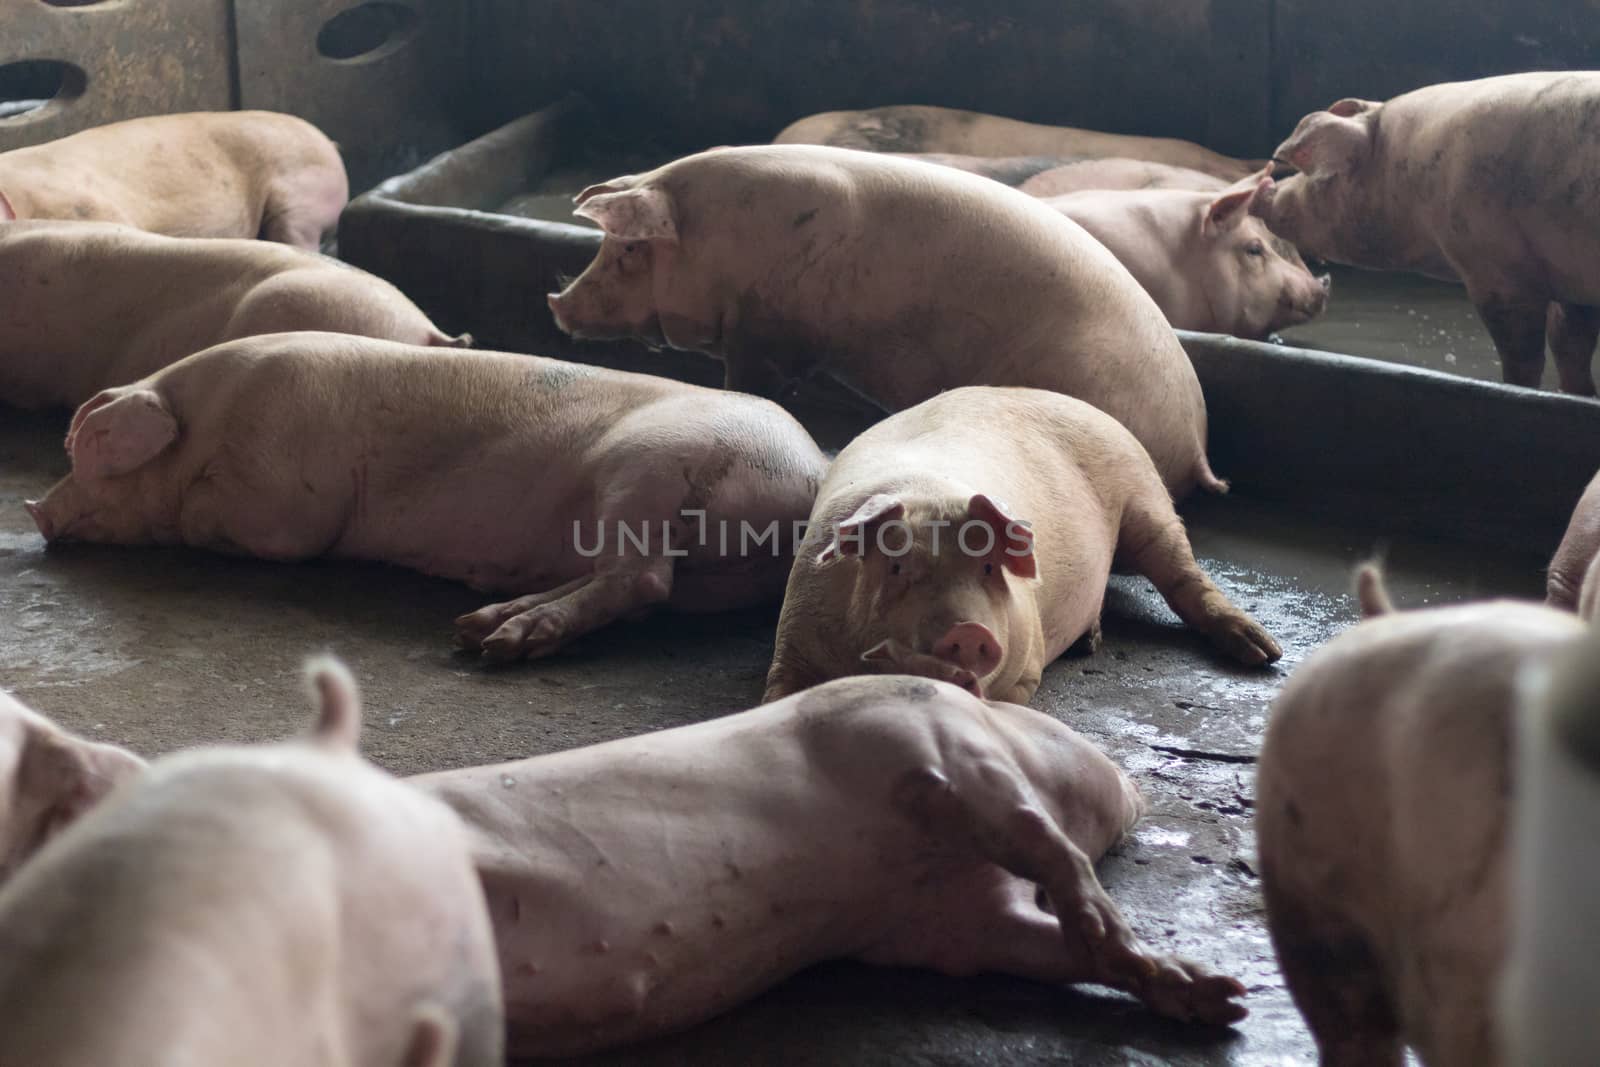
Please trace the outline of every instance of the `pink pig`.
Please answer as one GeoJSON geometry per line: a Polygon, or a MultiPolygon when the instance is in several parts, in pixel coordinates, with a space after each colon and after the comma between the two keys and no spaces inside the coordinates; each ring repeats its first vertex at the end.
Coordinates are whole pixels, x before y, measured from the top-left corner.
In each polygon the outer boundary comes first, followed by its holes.
{"type": "Polygon", "coordinates": [[[1032,197],[958,170],[838,148],[792,145],[714,150],[682,159],[646,174],[618,178],[580,193],[577,214],[597,222],[607,233],[597,257],[574,283],[548,298],[558,326],[577,338],[637,337],[649,343],[708,352],[725,361],[728,387],[768,395],[813,370],[827,370],[892,412],[962,385],[1023,385],[1075,395],[1123,422],[1144,446],[1174,495],[1198,485],[1224,489],[1205,460],[1206,407],[1193,367],[1159,309],[1115,258],[1080,228],[1032,197]]]}
{"type": "Polygon", "coordinates": [[[0,154],[0,219],[67,219],[117,222],[172,236],[262,238],[315,250],[323,234],[334,227],[348,197],[348,179],[336,146],[311,124],[289,115],[259,111],[190,113],[140,118],[94,128],[58,140],[0,154]]]}
{"type": "Polygon", "coordinates": [[[1261,221],[1249,215],[1250,206],[1271,181],[1263,178],[1217,194],[1177,189],[1089,191],[1048,198],[1045,202],[1076,222],[1108,248],[1145,288],[1175,328],[1228,334],[1260,341],[1279,329],[1302,324],[1323,313],[1332,283],[1328,276],[1314,277],[1292,245],[1273,235],[1261,221]]]}

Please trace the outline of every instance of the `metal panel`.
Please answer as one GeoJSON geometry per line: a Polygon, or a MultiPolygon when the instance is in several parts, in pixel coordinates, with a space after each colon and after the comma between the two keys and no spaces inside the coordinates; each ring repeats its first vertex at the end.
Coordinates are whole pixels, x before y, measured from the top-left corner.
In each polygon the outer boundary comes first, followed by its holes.
{"type": "Polygon", "coordinates": [[[76,65],[86,76],[80,95],[59,98],[36,111],[0,120],[0,151],[55,139],[92,126],[144,115],[197,110],[218,110],[233,107],[229,0],[126,0],[60,8],[38,0],[0,0],[0,68],[22,60],[54,60],[76,65]]]}
{"type": "Polygon", "coordinates": [[[358,0],[237,0],[237,38],[241,107],[283,111],[309,119],[340,144],[355,190],[363,189],[390,175],[408,170],[436,153],[459,142],[466,134],[452,117],[451,91],[470,72],[462,61],[459,9],[449,0],[393,0],[377,6],[358,0]],[[363,7],[373,9],[373,35],[363,42],[361,33],[350,35],[353,48],[382,38],[378,48],[349,58],[332,58],[319,52],[319,36],[334,18],[363,7]],[[382,8],[403,16],[385,23],[382,8]]]}

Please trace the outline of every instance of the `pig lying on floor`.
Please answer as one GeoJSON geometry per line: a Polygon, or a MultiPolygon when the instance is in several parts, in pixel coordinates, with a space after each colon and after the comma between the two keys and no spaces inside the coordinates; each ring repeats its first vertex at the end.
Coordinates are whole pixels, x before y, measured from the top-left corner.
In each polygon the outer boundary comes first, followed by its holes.
{"type": "Polygon", "coordinates": [[[980,696],[1023,703],[1033,696],[1045,667],[1082,638],[1097,647],[1107,578],[1115,561],[1149,578],[1179,615],[1240,661],[1256,666],[1279,658],[1282,650],[1265,630],[1231,602],[1199,568],[1169,496],[1143,449],[1119,423],[1079,400],[1042,390],[973,387],[953,390],[873,426],[838,455],[821,487],[788,584],[765,699],[776,699],[831,678],[883,669],[951,680],[980,696]]]}
{"type": "Polygon", "coordinates": [[[1008,156],[998,157],[936,153],[887,153],[892,156],[940,165],[977,174],[1041,198],[1088,190],[1175,188],[1200,191],[1219,191],[1229,183],[1199,171],[1136,159],[1116,158],[1078,158],[1054,156],[1008,156]]]}
{"type": "Polygon", "coordinates": [[[1600,72],[1527,73],[1425,87],[1382,103],[1347,98],[1306,117],[1275,153],[1276,160],[1299,171],[1263,194],[1251,208],[1276,232],[1315,257],[1372,269],[1402,269],[1464,284],[1499,352],[1506,382],[1538,388],[1544,367],[1547,337],[1564,392],[1594,396],[1591,361],[1600,327],[1600,188],[1591,178],[1600,166],[1600,146],[1591,127],[1600,99],[1600,72]]]}
{"type": "Polygon", "coordinates": [[[959,170],[841,149],[794,145],[717,149],[592,187],[578,195],[576,213],[601,225],[606,237],[594,262],[568,288],[548,298],[558,326],[576,338],[630,338],[710,353],[725,361],[727,387],[773,396],[789,381],[825,369],[891,412],[962,385],[1022,385],[1078,396],[1123,422],[1146,448],[1169,488],[1179,496],[1197,484],[1217,492],[1224,488],[1205,461],[1206,407],[1193,367],[1161,313],[1130,273],[1083,230],[1032,197],[959,170]]]}
{"type": "Polygon", "coordinates": [[[685,611],[729,610],[777,598],[790,566],[793,525],[806,517],[827,462],[799,423],[770,401],[655,378],[526,356],[471,351],[427,359],[425,350],[366,338],[307,333],[250,338],[201,352],[139,383],[103,392],[77,411],[67,441],[74,471],[30,509],[45,539],[138,544],[183,544],[280,560],[333,556],[391,562],[491,591],[526,594],[458,619],[460,640],[497,660],[546,655],[586,632],[665,603],[685,611]],[[740,524],[746,522],[765,543],[751,543],[740,524]]]}
{"type": "Polygon", "coordinates": [[[356,694],[342,668],[326,663],[313,673],[322,708],[311,738],[273,746],[203,749],[159,760],[40,850],[0,891],[0,1060],[15,1065],[284,1065],[337,1063],[357,1067],[499,1067],[504,1041],[499,975],[481,887],[473,875],[463,828],[449,810],[360,760],[355,748],[360,724],[356,694]]]}
{"type": "Polygon", "coordinates": [[[1174,139],[1122,135],[1075,128],[1042,125],[976,112],[929,106],[894,106],[866,110],[819,113],[796,121],[775,137],[773,144],[817,144],[877,152],[958,154],[976,156],[1045,156],[1091,158],[1121,157],[1183,167],[1232,182],[1259,168],[1259,164],[1227,157],[1193,143],[1174,139]]]}
{"type": "Polygon", "coordinates": [[[1150,294],[1173,327],[1261,340],[1278,330],[1308,322],[1324,312],[1331,284],[1329,276],[1314,277],[1292,245],[1273,235],[1261,221],[1250,216],[1249,208],[1269,180],[1217,193],[1173,189],[1088,191],[1048,198],[1045,202],[1084,228],[1111,251],[1150,294]]]}
{"type": "Polygon", "coordinates": [[[447,337],[391,283],[330,258],[262,241],[169,238],[114,224],[44,221],[0,225],[0,288],[12,294],[0,323],[0,402],[22,406],[79,405],[103,389],[134,382],[194,353],[223,342],[253,335],[300,330],[322,330],[371,336],[416,345],[466,347],[471,337],[447,337]]]}
{"type": "Polygon", "coordinates": [[[1005,973],[1053,983],[1092,982],[1128,990],[1161,1015],[1220,1024],[1243,1018],[1241,985],[1186,960],[1155,954],[1139,943],[1096,879],[1092,863],[1136,821],[1142,808],[1132,783],[1098,749],[1056,720],[1023,707],[983,703],[949,685],[911,677],[842,680],[764,707],[695,725],[507,764],[420,776],[410,780],[454,808],[468,825],[498,938],[512,1054],[546,1056],[574,1054],[678,1030],[727,1010],[813,963],[837,958],[934,969],[948,974],[1005,973]]]}
{"type": "Polygon", "coordinates": [[[51,142],[0,153],[0,222],[16,219],[66,219],[116,222],[171,236],[258,238],[316,249],[324,232],[333,229],[348,197],[347,177],[336,146],[311,124],[289,115],[258,111],[177,114],[140,118],[94,128],[51,142]]]}
{"type": "Polygon", "coordinates": [[[1374,569],[1360,576],[1363,612],[1372,618],[1317,651],[1293,674],[1275,702],[1261,753],[1256,806],[1261,873],[1271,935],[1290,991],[1317,1041],[1323,1067],[1401,1067],[1407,1045],[1429,1066],[1498,1063],[1491,1006],[1506,947],[1509,797],[1512,783],[1511,741],[1518,716],[1519,678],[1530,665],[1546,663],[1586,632],[1574,617],[1539,606],[1500,601],[1390,614],[1374,569]]]}

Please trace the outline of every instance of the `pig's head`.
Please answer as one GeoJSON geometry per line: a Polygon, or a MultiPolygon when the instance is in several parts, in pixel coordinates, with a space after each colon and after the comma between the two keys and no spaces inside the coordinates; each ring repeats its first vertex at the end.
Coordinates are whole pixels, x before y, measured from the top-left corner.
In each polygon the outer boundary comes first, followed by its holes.
{"type": "Polygon", "coordinates": [[[596,222],[605,234],[600,251],[583,273],[558,293],[548,294],[548,303],[559,329],[576,339],[637,338],[655,347],[665,343],[657,307],[656,274],[659,259],[678,243],[678,231],[672,201],[666,192],[636,176],[626,176],[584,189],[575,199],[575,215],[596,222]]]}
{"type": "Polygon", "coordinates": [[[848,615],[851,631],[862,639],[856,672],[912,673],[952,682],[982,697],[997,680],[1010,686],[1039,641],[1039,615],[1034,593],[1037,575],[1032,529],[985,495],[927,499],[877,493],[841,522],[817,561],[820,566],[852,568],[854,579],[848,615]]]}
{"type": "Polygon", "coordinates": [[[140,758],[120,748],[77,738],[0,692],[0,883],[45,843],[104,798],[118,782],[141,773],[146,765],[140,758]]]}
{"type": "Polygon", "coordinates": [[[1250,212],[1264,220],[1270,229],[1315,257],[1358,266],[1382,268],[1391,266],[1389,213],[1379,199],[1381,182],[1373,180],[1375,136],[1383,104],[1347,98],[1303,118],[1290,138],[1277,149],[1272,162],[1291,173],[1264,188],[1251,204],[1250,212]]]}
{"type": "Polygon", "coordinates": [[[1196,272],[1213,329],[1242,337],[1262,340],[1276,330],[1308,322],[1325,310],[1332,280],[1312,274],[1293,245],[1272,233],[1262,220],[1251,215],[1252,206],[1272,184],[1270,177],[1251,177],[1219,194],[1205,206],[1200,223],[1200,257],[1196,272]]]}

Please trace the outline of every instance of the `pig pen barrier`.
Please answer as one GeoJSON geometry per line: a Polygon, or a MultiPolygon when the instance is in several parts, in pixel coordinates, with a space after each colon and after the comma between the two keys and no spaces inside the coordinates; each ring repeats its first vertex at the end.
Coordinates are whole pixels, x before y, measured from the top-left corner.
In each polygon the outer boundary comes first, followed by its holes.
{"type": "MultiPolygon", "coordinates": [[[[1208,399],[1211,463],[1238,493],[1320,518],[1361,517],[1401,533],[1493,546],[1554,548],[1581,491],[1600,465],[1600,403],[1372,360],[1210,335],[1180,333],[1208,399]]],[[[570,210],[565,198],[583,184],[671,159],[676,150],[657,145],[638,150],[626,136],[597,141],[593,131],[604,126],[584,100],[571,97],[502,127],[381,185],[352,203],[340,224],[342,257],[401,286],[448,332],[470,331],[483,347],[532,352],[710,384],[720,384],[720,364],[696,352],[648,351],[635,343],[575,343],[555,328],[543,295],[585,268],[601,244],[600,232],[582,224],[512,215],[498,209],[530,191],[544,190],[550,215],[570,210]]],[[[839,436],[817,431],[825,446],[841,446],[869,417],[858,409],[839,436]]],[[[825,401],[805,395],[801,406],[825,401]]]]}

